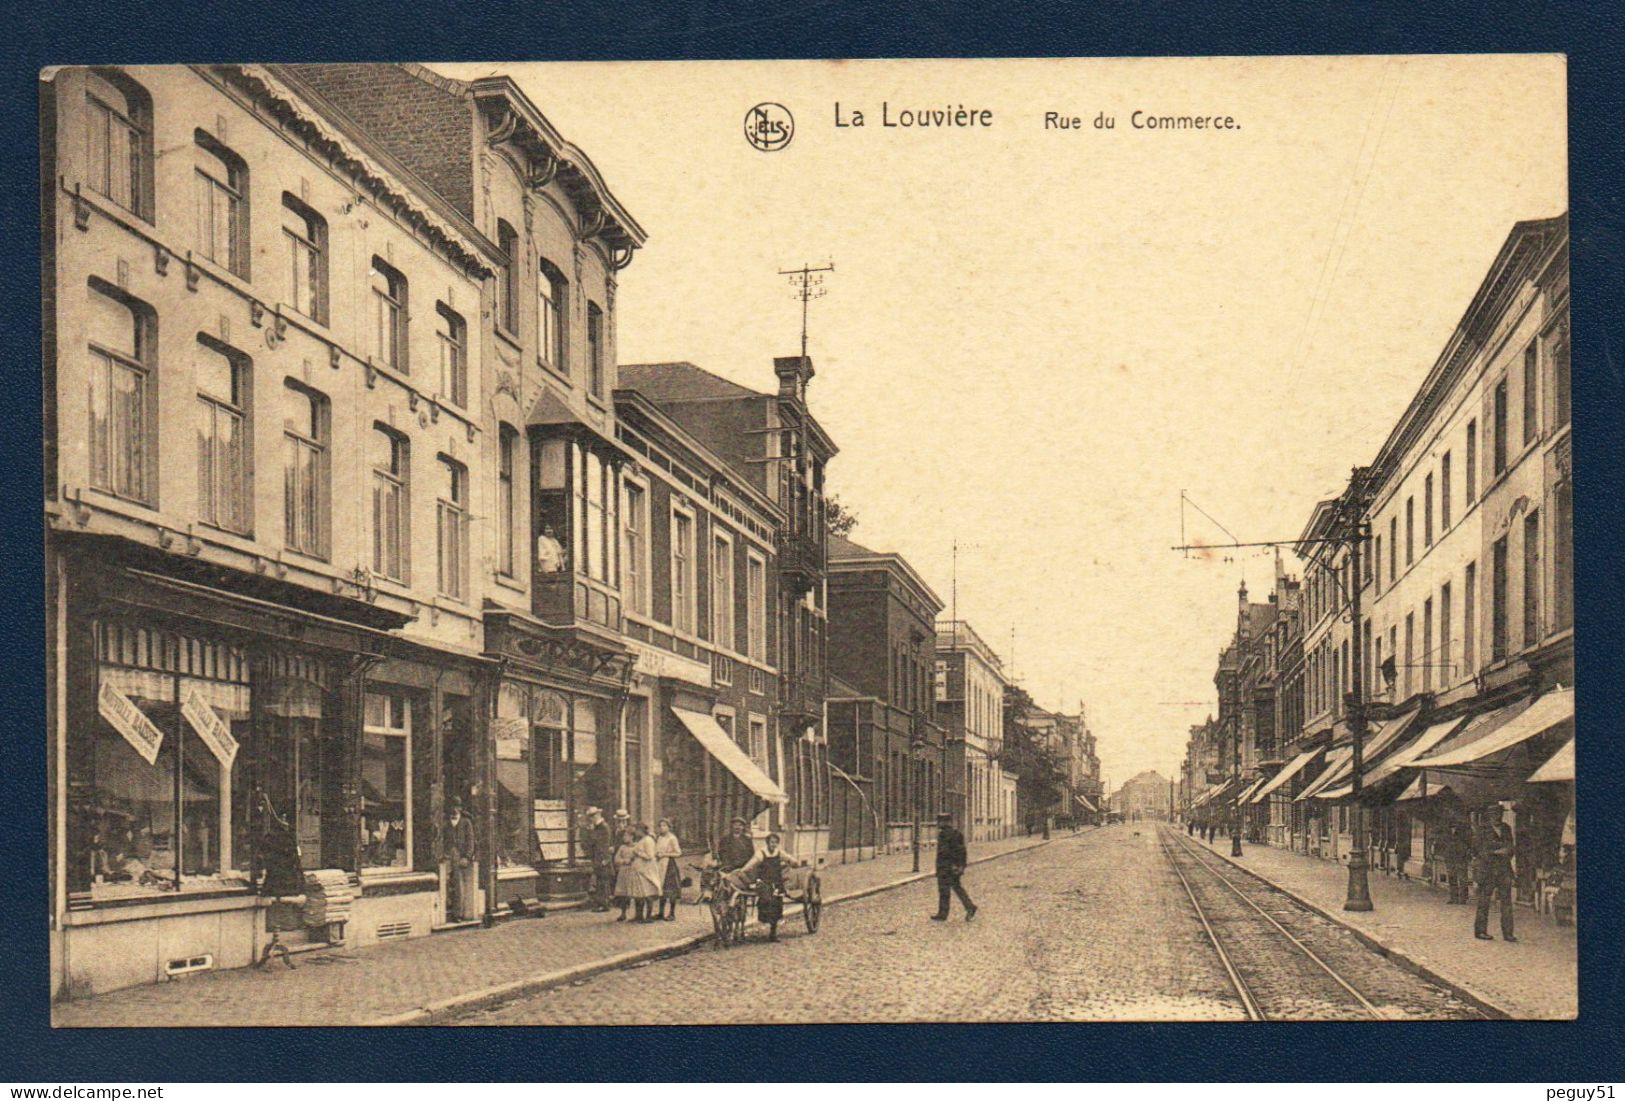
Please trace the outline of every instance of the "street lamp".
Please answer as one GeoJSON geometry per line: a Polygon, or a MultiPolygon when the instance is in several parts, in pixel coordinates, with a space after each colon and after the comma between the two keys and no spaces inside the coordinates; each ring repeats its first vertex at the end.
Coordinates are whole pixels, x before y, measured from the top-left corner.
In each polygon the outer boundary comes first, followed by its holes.
{"type": "Polygon", "coordinates": [[[910,740],[910,751],[914,764],[914,785],[912,840],[912,871],[918,873],[920,868],[921,822],[921,781],[929,743],[922,737],[917,735],[910,740]]]}
{"type": "Polygon", "coordinates": [[[1233,776],[1236,787],[1234,808],[1231,819],[1231,857],[1238,858],[1243,855],[1242,843],[1241,804],[1241,750],[1242,724],[1240,712],[1240,652],[1239,644],[1236,651],[1237,667],[1231,681],[1233,748],[1233,776]]]}
{"type": "Polygon", "coordinates": [[[1345,699],[1349,720],[1352,748],[1351,812],[1354,835],[1350,852],[1347,896],[1343,908],[1347,911],[1371,911],[1373,907],[1369,886],[1367,844],[1364,809],[1360,801],[1363,781],[1363,753],[1367,706],[1365,701],[1363,657],[1365,650],[1361,610],[1361,549],[1369,528],[1364,516],[1366,502],[1364,482],[1365,467],[1353,470],[1344,506],[1346,529],[1348,533],[1350,603],[1353,631],[1350,690],[1345,699]]]}

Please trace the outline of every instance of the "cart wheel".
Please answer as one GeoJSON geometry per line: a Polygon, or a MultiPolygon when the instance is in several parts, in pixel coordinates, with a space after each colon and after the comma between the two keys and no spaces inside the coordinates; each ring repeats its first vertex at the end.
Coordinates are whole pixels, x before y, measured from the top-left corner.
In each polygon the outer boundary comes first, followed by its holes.
{"type": "Polygon", "coordinates": [[[811,874],[805,888],[803,916],[809,933],[816,933],[821,920],[822,903],[821,884],[816,874],[811,874]]]}

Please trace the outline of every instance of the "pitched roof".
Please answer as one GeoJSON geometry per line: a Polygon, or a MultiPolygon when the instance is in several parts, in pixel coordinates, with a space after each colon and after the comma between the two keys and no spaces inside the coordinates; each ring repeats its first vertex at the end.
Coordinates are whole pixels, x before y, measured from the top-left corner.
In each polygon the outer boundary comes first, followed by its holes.
{"type": "Polygon", "coordinates": [[[679,362],[622,365],[618,368],[619,386],[637,391],[655,403],[679,403],[724,400],[767,396],[702,369],[691,363],[679,362]]]}
{"type": "Polygon", "coordinates": [[[841,535],[830,533],[828,537],[828,559],[845,559],[859,557],[871,557],[883,554],[855,542],[841,535]]]}

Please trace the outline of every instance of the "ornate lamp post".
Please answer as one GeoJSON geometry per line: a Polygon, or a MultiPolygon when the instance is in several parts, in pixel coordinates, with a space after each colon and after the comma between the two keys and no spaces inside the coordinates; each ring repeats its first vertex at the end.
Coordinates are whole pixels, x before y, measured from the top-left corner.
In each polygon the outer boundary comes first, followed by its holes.
{"type": "Polygon", "coordinates": [[[920,869],[922,776],[929,743],[916,731],[909,742],[914,776],[912,840],[912,870],[918,873],[920,869]]]}
{"type": "Polygon", "coordinates": [[[1349,552],[1349,578],[1353,641],[1351,657],[1351,685],[1345,699],[1349,720],[1352,747],[1351,808],[1353,839],[1348,866],[1347,896],[1343,908],[1347,911],[1369,911],[1373,909],[1369,887],[1367,841],[1364,809],[1360,802],[1363,778],[1363,753],[1367,709],[1364,687],[1364,643],[1361,607],[1361,552],[1369,527],[1365,519],[1365,468],[1356,467],[1343,506],[1349,552]]]}

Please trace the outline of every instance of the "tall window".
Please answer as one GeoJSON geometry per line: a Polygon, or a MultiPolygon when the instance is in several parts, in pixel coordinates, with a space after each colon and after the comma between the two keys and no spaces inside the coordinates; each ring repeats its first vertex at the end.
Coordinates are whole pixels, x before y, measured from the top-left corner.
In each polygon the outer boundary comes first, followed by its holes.
{"type": "Polygon", "coordinates": [[[518,273],[517,269],[518,239],[516,232],[506,221],[499,220],[497,226],[497,244],[502,256],[497,269],[497,318],[499,326],[509,334],[518,333],[518,273]]]}
{"type": "Polygon", "coordinates": [[[498,572],[508,577],[515,576],[516,519],[515,468],[518,439],[517,430],[503,423],[498,430],[498,572]]]}
{"type": "Polygon", "coordinates": [[[1434,608],[1433,601],[1431,597],[1424,600],[1422,644],[1422,691],[1431,691],[1433,682],[1432,671],[1434,665],[1433,646],[1433,624],[1434,608]]]}
{"type": "Polygon", "coordinates": [[[587,331],[589,383],[592,394],[603,397],[605,393],[606,374],[604,359],[603,315],[598,306],[589,302],[587,310],[587,331]]]}
{"type": "Polygon", "coordinates": [[[1403,696],[1408,697],[1412,694],[1413,674],[1413,668],[1415,664],[1415,620],[1414,613],[1407,613],[1405,617],[1403,687],[1403,696]]]}
{"type": "Polygon", "coordinates": [[[1383,538],[1382,534],[1376,534],[1372,562],[1374,587],[1380,591],[1382,580],[1381,567],[1382,569],[1383,538]]]}
{"type": "Polygon", "coordinates": [[[198,498],[200,519],[209,525],[244,534],[250,527],[248,484],[250,456],[248,424],[248,365],[243,359],[200,339],[195,349],[198,405],[198,498]]]}
{"type": "Polygon", "coordinates": [[[285,468],[285,545],[289,549],[320,558],[327,556],[329,461],[329,420],[327,399],[288,380],[283,389],[283,408],[285,468]]]}
{"type": "Polygon", "coordinates": [[[1452,584],[1446,581],[1441,587],[1439,599],[1439,613],[1438,660],[1440,668],[1440,687],[1446,689],[1455,679],[1455,672],[1452,660],[1453,645],[1452,624],[1452,584]]]}
{"type": "Polygon", "coordinates": [[[405,868],[410,866],[412,818],[411,797],[411,702],[400,695],[368,692],[364,704],[361,772],[362,866],[368,868],[405,868]]]}
{"type": "Polygon", "coordinates": [[[1431,547],[1433,542],[1434,498],[1434,476],[1430,473],[1425,477],[1424,486],[1424,547],[1431,547]]]}
{"type": "Polygon", "coordinates": [[[712,621],[712,639],[719,646],[731,651],[737,649],[735,630],[733,547],[731,540],[717,532],[712,539],[710,586],[712,621]]]}
{"type": "Polygon", "coordinates": [[[753,552],[747,552],[747,654],[753,661],[764,663],[767,659],[766,624],[767,591],[765,559],[753,552]]]}
{"type": "Polygon", "coordinates": [[[196,155],[197,221],[196,248],[200,255],[244,279],[248,278],[248,172],[246,164],[233,152],[199,129],[195,133],[196,155]]]}
{"type": "Polygon", "coordinates": [[[1491,661],[1503,660],[1508,654],[1508,567],[1509,569],[1507,539],[1504,535],[1494,543],[1492,562],[1492,622],[1491,661]]]}
{"type": "Polygon", "coordinates": [[[403,582],[407,580],[409,524],[408,513],[410,447],[404,438],[381,426],[376,426],[371,436],[373,477],[373,570],[382,576],[403,582]]]}
{"type": "Polygon", "coordinates": [[[1442,455],[1440,470],[1440,522],[1441,532],[1449,530],[1452,520],[1451,453],[1447,451],[1442,455]]]}
{"type": "Polygon", "coordinates": [[[1478,473],[1478,446],[1477,423],[1474,419],[1468,423],[1466,431],[1465,476],[1465,485],[1464,500],[1468,505],[1476,501],[1478,473]]]}
{"type": "Polygon", "coordinates": [[[1553,582],[1554,630],[1561,630],[1573,626],[1573,558],[1572,535],[1572,482],[1565,480],[1557,485],[1553,493],[1553,522],[1552,531],[1554,547],[1553,582]]]}
{"type": "Polygon", "coordinates": [[[1540,562],[1540,530],[1538,510],[1531,510],[1525,517],[1523,525],[1523,577],[1522,584],[1523,606],[1523,626],[1522,643],[1525,648],[1534,645],[1541,638],[1540,621],[1540,592],[1542,580],[1540,562]]]}
{"type": "Polygon", "coordinates": [[[323,323],[327,321],[327,228],[325,220],[312,209],[286,191],[282,198],[283,231],[289,257],[289,305],[308,318],[323,323]]]}
{"type": "Polygon", "coordinates": [[[1570,344],[1565,330],[1560,329],[1548,346],[1548,358],[1550,363],[1551,393],[1550,414],[1554,430],[1570,424],[1572,398],[1571,385],[1570,344]]]}
{"type": "Polygon", "coordinates": [[[612,475],[606,463],[593,451],[583,448],[578,452],[580,459],[576,496],[581,524],[578,552],[579,571],[596,580],[605,581],[609,579],[609,559],[610,555],[608,523],[610,490],[605,481],[612,475]]]}
{"type": "Polygon", "coordinates": [[[123,74],[110,71],[92,71],[86,77],[86,175],[89,188],[139,216],[151,220],[149,193],[152,157],[151,140],[151,101],[144,89],[123,74]]]}
{"type": "Polygon", "coordinates": [[[440,488],[437,507],[438,581],[439,592],[452,599],[463,600],[467,599],[468,489],[467,467],[443,455],[439,459],[440,488]]]}
{"type": "Polygon", "coordinates": [[[671,560],[672,607],[673,627],[693,635],[695,628],[694,581],[694,518],[682,512],[674,512],[672,516],[671,560]]]}
{"type": "Polygon", "coordinates": [[[649,581],[646,561],[648,536],[647,527],[647,491],[641,486],[627,481],[624,485],[623,552],[623,593],[629,610],[641,614],[649,614],[649,581]]]}
{"type": "Polygon", "coordinates": [[[468,373],[467,360],[466,326],[462,317],[443,303],[436,303],[436,329],[439,351],[439,393],[460,408],[466,408],[468,403],[467,384],[468,373]]]}
{"type": "Polygon", "coordinates": [[[1507,427],[1508,405],[1507,380],[1503,377],[1495,386],[1493,398],[1493,473],[1498,475],[1505,471],[1507,464],[1507,450],[1508,442],[1507,427]]]}
{"type": "Polygon", "coordinates": [[[565,311],[568,303],[567,284],[558,268],[544,258],[540,263],[537,285],[538,305],[538,356],[541,362],[561,373],[567,373],[565,334],[565,311]]]}
{"type": "Polygon", "coordinates": [[[1468,676],[1476,674],[1476,641],[1477,585],[1476,563],[1469,563],[1465,570],[1462,604],[1463,608],[1463,675],[1468,676]]]}
{"type": "Polygon", "coordinates": [[[89,425],[90,481],[97,488],[134,501],[152,504],[149,487],[153,442],[151,436],[153,345],[148,313],[93,281],[88,288],[89,425]]]}
{"type": "Polygon", "coordinates": [[[1414,496],[1406,499],[1405,518],[1405,560],[1407,567],[1414,562],[1414,537],[1415,519],[1414,496]]]}
{"type": "Polygon", "coordinates": [[[1537,346],[1533,341],[1525,350],[1523,360],[1522,397],[1522,438],[1525,445],[1531,443],[1537,435],[1538,421],[1538,363],[1537,346]]]}
{"type": "Polygon", "coordinates": [[[1397,580],[1399,575],[1397,564],[1397,554],[1399,542],[1398,535],[1398,517],[1390,517],[1389,542],[1389,584],[1393,585],[1397,580]]]}
{"type": "Polygon", "coordinates": [[[406,329],[407,319],[408,285],[404,275],[374,255],[369,274],[374,316],[374,351],[381,362],[404,373],[408,370],[406,329]]]}

